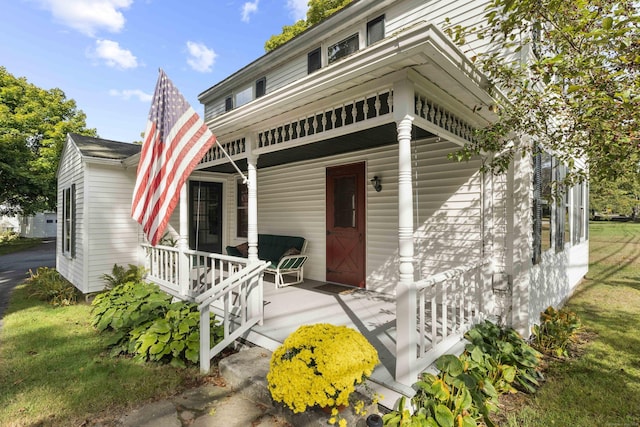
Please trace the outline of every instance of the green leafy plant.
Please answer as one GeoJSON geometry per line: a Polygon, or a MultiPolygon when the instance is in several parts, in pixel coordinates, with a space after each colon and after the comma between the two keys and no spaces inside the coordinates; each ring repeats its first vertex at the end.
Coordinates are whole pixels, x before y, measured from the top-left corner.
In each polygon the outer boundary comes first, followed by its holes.
{"type": "Polygon", "coordinates": [[[44,267],[39,267],[34,274],[32,270],[29,270],[30,277],[26,280],[30,287],[30,296],[48,302],[54,306],[66,306],[76,304],[77,302],[78,291],[70,282],[60,275],[58,271],[52,268],[44,267]]]}
{"type": "Polygon", "coordinates": [[[581,326],[580,320],[576,314],[567,308],[557,310],[550,306],[545,311],[540,314],[540,325],[533,325],[532,330],[533,339],[531,344],[541,352],[558,357],[568,357],[568,347],[581,326]]]}
{"type": "Polygon", "coordinates": [[[476,347],[493,358],[500,365],[507,365],[512,366],[516,369],[514,381],[515,386],[526,392],[534,393],[539,385],[541,374],[538,369],[542,354],[527,344],[524,340],[513,328],[501,328],[488,320],[472,329],[465,334],[465,338],[471,342],[467,346],[467,351],[472,353],[476,347]]]}
{"type": "MultiPolygon", "coordinates": [[[[132,330],[129,348],[129,352],[135,354],[134,361],[153,361],[168,362],[174,366],[185,367],[187,363],[197,364],[199,360],[200,336],[199,312],[197,305],[191,303],[177,302],[170,305],[168,310],[164,317],[156,319],[149,324],[144,324],[132,330]]],[[[211,314],[210,321],[210,342],[214,344],[222,340],[224,332],[223,327],[215,322],[215,317],[211,314]]]]}
{"type": "Polygon", "coordinates": [[[17,233],[13,231],[4,231],[0,233],[0,244],[9,242],[17,240],[20,238],[19,233],[17,233]]]}
{"type": "MultiPolygon", "coordinates": [[[[269,372],[267,378],[269,391],[275,401],[282,402],[295,413],[302,412],[313,406],[333,408],[330,423],[335,423],[337,408],[350,405],[349,397],[355,390],[356,385],[361,384],[372,372],[375,366],[379,363],[377,351],[360,332],[344,326],[336,326],[329,324],[316,324],[302,326],[292,333],[272,355],[269,372]]],[[[340,426],[344,425],[345,420],[340,420],[340,426]]],[[[356,407],[362,407],[358,401],[356,407]]]]}
{"type": "Polygon", "coordinates": [[[114,264],[111,274],[104,274],[101,276],[105,283],[107,289],[111,289],[119,285],[129,282],[133,282],[135,283],[142,282],[146,274],[146,269],[142,266],[130,264],[127,269],[117,264],[114,264]]]}
{"type": "Polygon", "coordinates": [[[161,291],[157,285],[139,282],[129,282],[117,286],[110,290],[97,295],[92,303],[92,325],[99,331],[111,330],[114,334],[110,343],[115,354],[128,351],[129,335],[134,328],[149,324],[155,320],[164,317],[170,305],[171,296],[161,291]]]}

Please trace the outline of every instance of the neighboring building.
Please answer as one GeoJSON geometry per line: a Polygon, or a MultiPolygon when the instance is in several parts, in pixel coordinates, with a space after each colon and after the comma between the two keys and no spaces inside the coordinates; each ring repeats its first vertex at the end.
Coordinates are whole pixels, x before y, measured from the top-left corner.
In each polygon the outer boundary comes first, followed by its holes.
{"type": "Polygon", "coordinates": [[[69,134],[64,146],[58,171],[57,252],[56,269],[82,292],[87,293],[104,290],[103,274],[110,274],[114,265],[138,264],[139,254],[137,223],[130,218],[131,197],[135,181],[136,163],[127,163],[127,158],[140,151],[140,145],[119,142],[73,134],[69,134]]]}
{"type": "Polygon", "coordinates": [[[56,237],[57,221],[55,212],[39,212],[34,215],[28,216],[20,216],[20,234],[22,237],[33,238],[49,238],[56,237]]]}
{"type": "MultiPolygon", "coordinates": [[[[192,258],[180,266],[200,266],[193,249],[210,253],[209,258],[228,264],[223,248],[249,241],[249,255],[259,233],[305,237],[307,244],[304,279],[343,284],[390,296],[396,299],[395,348],[390,349],[395,380],[406,385],[414,382],[417,370],[448,349],[470,325],[455,318],[465,307],[475,319],[484,314],[527,334],[546,306],[562,304],[588,270],[587,185],[575,186],[560,203],[550,205],[544,202],[545,184],[562,176],[563,168],[549,154],[516,159],[504,175],[482,174],[479,169],[487,157],[456,164],[447,156],[473,138],[473,131],[497,120],[489,83],[465,54],[487,48],[478,39],[461,51],[441,30],[447,17],[452,24],[477,25],[485,15],[483,1],[359,0],[201,93],[205,121],[249,179],[249,188],[217,146],[213,147],[191,174],[185,197],[169,222],[173,233],[192,248],[178,253],[192,258]],[[463,280],[449,284],[447,277],[456,269],[474,273],[463,280]]],[[[60,170],[58,261],[60,272],[93,291],[100,287],[96,274],[106,272],[114,262],[125,264],[135,259],[138,229],[129,214],[137,154],[124,161],[126,153],[96,162],[73,134],[66,145],[60,170]],[[65,200],[76,192],[76,254],[65,230],[65,200]],[[87,191],[90,186],[101,204],[92,203],[87,191]]],[[[175,294],[189,299],[197,295],[191,279],[178,281],[177,248],[158,248],[150,264],[157,268],[148,277],[175,294]]]]}

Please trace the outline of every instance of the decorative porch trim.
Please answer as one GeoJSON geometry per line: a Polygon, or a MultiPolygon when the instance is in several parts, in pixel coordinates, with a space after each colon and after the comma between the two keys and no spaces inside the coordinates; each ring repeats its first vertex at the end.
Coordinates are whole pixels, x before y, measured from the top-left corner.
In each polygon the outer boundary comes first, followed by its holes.
{"type": "Polygon", "coordinates": [[[415,96],[415,114],[432,124],[467,142],[474,142],[474,136],[476,129],[471,125],[448,110],[427,97],[427,96],[416,91],[415,96]]]}
{"type": "MultiPolygon", "coordinates": [[[[239,138],[239,139],[221,144],[230,156],[237,156],[240,158],[242,154],[246,153],[246,142],[245,138],[239,138]]],[[[216,161],[225,158],[225,156],[222,150],[218,145],[219,144],[214,144],[205,154],[202,159],[199,163],[203,164],[216,161]]]]}
{"type": "Polygon", "coordinates": [[[387,88],[376,92],[375,94],[357,98],[340,104],[317,113],[299,118],[290,122],[281,124],[271,128],[258,132],[257,136],[258,140],[257,147],[258,149],[280,144],[285,144],[289,142],[297,142],[303,138],[362,122],[392,113],[393,109],[393,91],[387,88]]]}

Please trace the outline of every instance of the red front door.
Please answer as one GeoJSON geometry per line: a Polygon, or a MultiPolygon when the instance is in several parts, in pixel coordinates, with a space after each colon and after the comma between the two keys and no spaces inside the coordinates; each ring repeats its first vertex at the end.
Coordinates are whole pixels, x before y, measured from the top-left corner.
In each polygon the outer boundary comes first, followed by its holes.
{"type": "Polygon", "coordinates": [[[326,281],[365,288],[365,167],[363,163],[327,168],[326,178],[326,222],[327,236],[326,259],[326,281]]]}

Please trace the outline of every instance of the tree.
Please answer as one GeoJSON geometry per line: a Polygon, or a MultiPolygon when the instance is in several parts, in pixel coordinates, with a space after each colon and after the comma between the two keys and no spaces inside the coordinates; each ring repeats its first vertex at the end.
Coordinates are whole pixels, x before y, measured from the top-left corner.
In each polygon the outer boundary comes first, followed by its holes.
{"type": "Polygon", "coordinates": [[[10,74],[4,67],[0,67],[0,154],[0,204],[5,205],[5,213],[21,213],[29,215],[42,210],[54,210],[56,205],[56,174],[59,160],[67,133],[72,132],[93,136],[97,135],[95,129],[86,129],[85,114],[76,108],[75,101],[66,99],[64,92],[58,88],[45,90],[27,82],[26,78],[17,78],[10,74]]]}
{"type": "Polygon", "coordinates": [[[344,7],[349,4],[352,0],[308,0],[309,7],[306,20],[300,20],[290,26],[283,26],[283,30],[280,34],[272,36],[265,44],[265,51],[269,52],[303,32],[308,28],[322,21],[344,7]]]}
{"type": "Polygon", "coordinates": [[[629,174],[621,177],[614,181],[608,180],[592,179],[590,182],[590,198],[589,202],[591,210],[600,213],[612,213],[626,215],[636,218],[640,215],[640,171],[635,174],[629,174]]]}
{"type": "MultiPolygon", "coordinates": [[[[640,32],[639,3],[629,0],[490,0],[485,25],[473,28],[449,27],[449,32],[459,44],[464,44],[473,37],[487,41],[493,48],[473,58],[489,78],[498,106],[498,122],[479,131],[476,142],[468,144],[455,155],[460,160],[482,152],[497,153],[488,168],[503,171],[518,150],[533,151],[539,146],[551,151],[570,167],[574,166],[574,158],[584,158],[588,161],[590,175],[600,180],[614,180],[622,176],[637,173],[640,154],[640,32]],[[532,143],[514,144],[510,141],[529,135],[532,143]],[[515,53],[516,59],[507,62],[505,52],[515,53]],[[498,89],[505,95],[501,99],[498,89]]],[[[567,178],[567,184],[583,178],[583,173],[574,168],[567,178]]]]}

